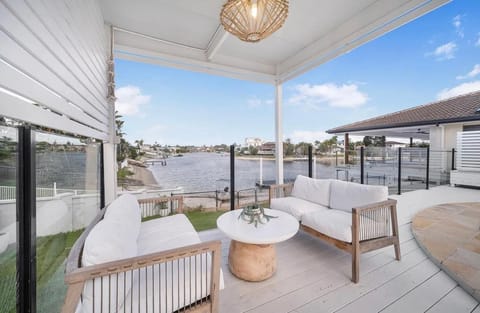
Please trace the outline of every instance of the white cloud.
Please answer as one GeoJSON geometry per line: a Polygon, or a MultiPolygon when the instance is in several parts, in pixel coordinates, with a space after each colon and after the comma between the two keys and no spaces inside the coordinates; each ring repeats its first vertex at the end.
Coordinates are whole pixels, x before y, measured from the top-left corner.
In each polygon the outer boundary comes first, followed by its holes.
{"type": "Polygon", "coordinates": [[[250,108],[257,108],[263,106],[270,106],[274,103],[272,99],[264,100],[258,98],[258,97],[255,96],[247,100],[247,106],[250,108]]]}
{"type": "Polygon", "coordinates": [[[354,84],[346,84],[338,85],[331,83],[327,83],[325,84],[317,85],[303,84],[294,86],[295,92],[288,101],[289,103],[297,105],[305,105],[307,108],[318,109],[320,105],[324,103],[332,107],[352,108],[361,106],[367,102],[369,98],[367,94],[358,90],[358,85],[354,84]]]}
{"type": "Polygon", "coordinates": [[[460,80],[460,79],[464,79],[473,78],[480,74],[480,64],[475,64],[472,70],[468,73],[464,75],[457,76],[456,78],[460,80]]]}
{"type": "Polygon", "coordinates": [[[322,131],[310,131],[300,130],[296,130],[288,137],[293,143],[306,142],[312,143],[317,140],[322,141],[327,140],[325,139],[329,139],[334,135],[327,134],[326,132],[322,131]]]}
{"type": "Polygon", "coordinates": [[[460,38],[463,38],[464,36],[463,27],[462,29],[461,22],[461,15],[458,15],[453,18],[452,23],[455,29],[455,31],[460,38]]]}
{"type": "Polygon", "coordinates": [[[135,86],[128,85],[128,86],[121,87],[115,90],[115,94],[117,98],[115,104],[115,108],[120,115],[126,116],[133,115],[137,115],[140,111],[141,106],[150,103],[151,95],[143,95],[139,87],[135,86]]]}
{"type": "Polygon", "coordinates": [[[432,55],[435,56],[437,61],[447,60],[455,58],[455,53],[457,49],[457,44],[453,42],[449,42],[445,44],[437,47],[434,51],[426,54],[428,56],[432,55]]]}
{"type": "Polygon", "coordinates": [[[464,83],[449,89],[444,89],[440,92],[437,95],[437,100],[441,100],[449,98],[468,93],[480,90],[480,80],[479,80],[471,82],[465,83],[464,83]]]}

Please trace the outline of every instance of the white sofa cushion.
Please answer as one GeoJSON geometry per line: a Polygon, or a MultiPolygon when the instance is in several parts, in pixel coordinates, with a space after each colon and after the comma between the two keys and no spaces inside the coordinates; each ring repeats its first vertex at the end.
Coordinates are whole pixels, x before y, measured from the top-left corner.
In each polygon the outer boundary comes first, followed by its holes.
{"type": "Polygon", "coordinates": [[[282,211],[290,214],[298,220],[298,221],[302,221],[302,218],[306,213],[314,211],[323,211],[328,210],[328,208],[319,204],[314,203],[306,200],[294,197],[286,197],[282,198],[276,198],[272,199],[270,204],[270,208],[282,211]]]}
{"type": "Polygon", "coordinates": [[[388,200],[388,187],[384,186],[373,186],[336,180],[332,180],[330,191],[330,208],[344,211],[350,213],[352,212],[352,208],[361,206],[377,202],[388,200]]]}
{"type": "Polygon", "coordinates": [[[300,175],[298,175],[295,181],[291,195],[294,197],[313,202],[320,205],[328,207],[330,204],[330,187],[331,179],[315,179],[300,175]]]}
{"type": "Polygon", "coordinates": [[[124,194],[113,201],[107,208],[103,219],[110,221],[115,222],[122,225],[123,231],[128,233],[132,237],[137,238],[139,234],[140,230],[141,218],[141,211],[136,197],[130,194],[124,194]]]}
{"type": "Polygon", "coordinates": [[[330,237],[346,242],[352,242],[352,233],[351,229],[352,221],[352,214],[344,211],[338,210],[326,210],[319,212],[310,212],[304,215],[302,220],[302,224],[330,237]]]}
{"type": "Polygon", "coordinates": [[[141,224],[140,233],[138,239],[138,255],[141,255],[158,252],[194,244],[200,243],[201,241],[197,233],[188,219],[184,214],[177,214],[171,216],[150,220],[141,224]]]}
{"type": "MultiPolygon", "coordinates": [[[[85,241],[82,257],[82,266],[94,265],[112,261],[134,257],[137,255],[137,247],[136,238],[132,238],[128,232],[124,231],[123,224],[103,219],[91,231],[85,241]]],[[[109,306],[112,307],[118,303],[122,303],[124,299],[124,295],[130,291],[131,282],[133,278],[129,275],[123,276],[112,275],[96,279],[94,283],[92,280],[86,282],[82,295],[82,307],[85,312],[90,312],[94,306],[96,312],[107,311],[109,306]],[[109,293],[109,286],[117,286],[121,286],[122,290],[118,294],[114,288],[110,289],[110,296],[109,293]],[[102,294],[104,300],[100,301],[102,294]],[[122,289],[125,285],[125,290],[122,289]],[[111,299],[109,301],[104,299],[111,299]]]]}

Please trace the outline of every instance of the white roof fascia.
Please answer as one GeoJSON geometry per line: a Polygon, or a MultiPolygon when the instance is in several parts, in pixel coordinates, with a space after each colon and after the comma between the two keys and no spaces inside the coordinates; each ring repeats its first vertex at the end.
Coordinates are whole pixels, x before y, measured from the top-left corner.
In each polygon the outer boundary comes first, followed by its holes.
{"type": "Polygon", "coordinates": [[[183,57],[174,56],[167,54],[143,50],[143,49],[134,48],[116,44],[115,50],[114,52],[116,57],[127,60],[152,64],[185,70],[216,75],[224,76],[232,78],[263,83],[274,85],[276,77],[272,75],[237,68],[205,61],[201,61],[183,57]]]}

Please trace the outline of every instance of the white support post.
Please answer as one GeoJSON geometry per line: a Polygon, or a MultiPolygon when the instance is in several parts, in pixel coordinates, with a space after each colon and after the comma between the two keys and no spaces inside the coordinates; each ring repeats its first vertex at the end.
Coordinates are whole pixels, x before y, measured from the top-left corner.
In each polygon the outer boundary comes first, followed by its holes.
{"type": "Polygon", "coordinates": [[[264,158],[260,157],[259,164],[260,165],[259,184],[261,187],[263,184],[263,159],[264,158]]]}
{"type": "Polygon", "coordinates": [[[316,156],[313,156],[313,178],[316,178],[317,166],[316,160],[316,156]]]}
{"type": "Polygon", "coordinates": [[[113,201],[116,197],[117,189],[117,179],[116,175],[117,171],[116,152],[116,145],[111,142],[104,142],[103,146],[104,152],[104,171],[105,193],[105,203],[108,204],[113,201]]]}
{"type": "Polygon", "coordinates": [[[109,67],[108,80],[108,100],[107,98],[109,109],[109,141],[103,143],[104,180],[105,204],[107,205],[117,197],[117,167],[116,146],[117,142],[115,116],[115,99],[114,60],[114,29],[110,25],[108,34],[110,37],[110,57],[108,63],[109,67]]]}
{"type": "Polygon", "coordinates": [[[275,118],[275,141],[276,145],[275,152],[275,158],[276,180],[277,184],[284,184],[283,159],[283,133],[282,110],[282,87],[281,83],[277,83],[276,85],[275,118]]]}

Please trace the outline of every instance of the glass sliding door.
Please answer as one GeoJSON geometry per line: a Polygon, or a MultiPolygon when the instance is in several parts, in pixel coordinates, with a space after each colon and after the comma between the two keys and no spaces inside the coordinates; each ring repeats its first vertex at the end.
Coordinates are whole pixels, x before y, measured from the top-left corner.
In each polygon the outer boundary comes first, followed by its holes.
{"type": "Polygon", "coordinates": [[[53,313],[60,312],[66,292],[64,280],[65,261],[72,246],[84,229],[97,214],[100,207],[100,164],[101,147],[99,143],[88,140],[45,132],[34,131],[36,157],[36,252],[37,256],[36,273],[37,313],[53,313]]]}
{"type": "Polygon", "coordinates": [[[17,263],[16,214],[16,190],[17,150],[18,134],[16,128],[0,125],[0,313],[15,313],[16,309],[16,296],[17,284],[16,279],[17,263]]]}

